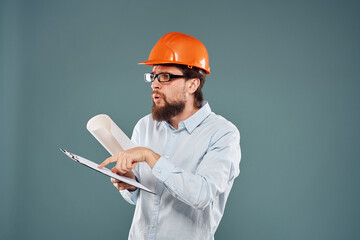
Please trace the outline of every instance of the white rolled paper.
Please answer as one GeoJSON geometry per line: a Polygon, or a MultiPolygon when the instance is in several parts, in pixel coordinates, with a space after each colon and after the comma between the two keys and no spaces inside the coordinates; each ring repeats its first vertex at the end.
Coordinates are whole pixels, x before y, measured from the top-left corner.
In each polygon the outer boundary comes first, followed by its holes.
{"type": "Polygon", "coordinates": [[[87,129],[101,144],[111,155],[114,155],[121,151],[129,149],[135,147],[135,145],[128,137],[113,121],[108,115],[104,114],[99,114],[90,119],[87,124],[87,129]]]}

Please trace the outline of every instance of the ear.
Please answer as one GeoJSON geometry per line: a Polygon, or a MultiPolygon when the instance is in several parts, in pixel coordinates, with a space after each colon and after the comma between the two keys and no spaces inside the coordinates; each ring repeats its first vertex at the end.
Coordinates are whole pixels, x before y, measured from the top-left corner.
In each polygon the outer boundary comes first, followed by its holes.
{"type": "Polygon", "coordinates": [[[187,81],[187,85],[188,93],[193,94],[198,88],[200,84],[200,79],[198,78],[193,78],[187,81]]]}

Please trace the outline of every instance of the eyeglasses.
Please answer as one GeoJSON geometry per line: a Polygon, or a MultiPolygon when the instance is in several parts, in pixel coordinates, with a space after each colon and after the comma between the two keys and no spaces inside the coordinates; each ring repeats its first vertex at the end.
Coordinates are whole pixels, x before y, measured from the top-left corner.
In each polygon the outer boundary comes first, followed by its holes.
{"type": "Polygon", "coordinates": [[[161,73],[157,74],[151,73],[146,73],[145,72],[144,77],[145,82],[150,82],[148,83],[155,81],[156,77],[159,82],[168,82],[175,78],[187,78],[183,75],[175,75],[168,73],[161,73]]]}

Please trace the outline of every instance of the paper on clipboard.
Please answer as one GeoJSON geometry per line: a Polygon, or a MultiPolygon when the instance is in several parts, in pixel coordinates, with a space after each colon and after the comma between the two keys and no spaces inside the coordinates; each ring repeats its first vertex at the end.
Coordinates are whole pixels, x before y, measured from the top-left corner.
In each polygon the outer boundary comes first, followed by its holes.
{"type": "Polygon", "coordinates": [[[147,191],[147,192],[155,194],[155,193],[141,184],[136,181],[132,179],[127,177],[121,176],[112,172],[112,171],[105,167],[101,168],[102,169],[98,168],[99,165],[89,160],[77,155],[60,148],[61,151],[69,157],[75,161],[95,170],[108,176],[129,184],[140,189],[147,191]]]}

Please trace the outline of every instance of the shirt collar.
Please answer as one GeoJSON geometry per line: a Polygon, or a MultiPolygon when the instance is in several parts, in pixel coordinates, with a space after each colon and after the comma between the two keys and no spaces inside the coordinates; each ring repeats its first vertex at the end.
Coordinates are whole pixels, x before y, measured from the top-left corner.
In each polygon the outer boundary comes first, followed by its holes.
{"type": "Polygon", "coordinates": [[[211,112],[211,109],[208,103],[209,102],[204,101],[200,109],[194,114],[185,120],[179,123],[179,130],[183,124],[184,125],[188,132],[191,134],[197,126],[199,126],[208,116],[211,112]]]}

